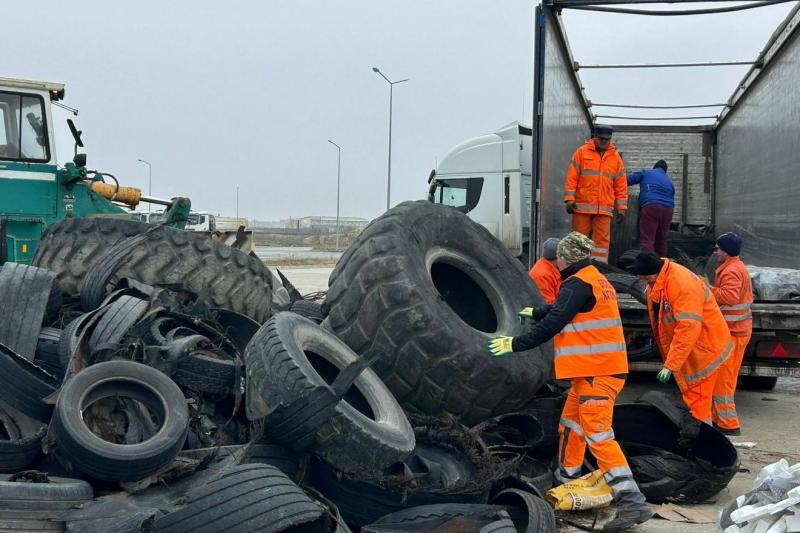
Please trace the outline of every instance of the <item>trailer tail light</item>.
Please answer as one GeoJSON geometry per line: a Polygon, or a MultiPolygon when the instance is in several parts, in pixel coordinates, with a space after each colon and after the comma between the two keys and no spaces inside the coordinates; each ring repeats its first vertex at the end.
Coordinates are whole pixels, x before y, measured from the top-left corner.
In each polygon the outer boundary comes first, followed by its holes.
{"type": "Polygon", "coordinates": [[[800,342],[772,341],[761,341],[756,344],[756,357],[763,358],[786,359],[800,359],[800,342]]]}

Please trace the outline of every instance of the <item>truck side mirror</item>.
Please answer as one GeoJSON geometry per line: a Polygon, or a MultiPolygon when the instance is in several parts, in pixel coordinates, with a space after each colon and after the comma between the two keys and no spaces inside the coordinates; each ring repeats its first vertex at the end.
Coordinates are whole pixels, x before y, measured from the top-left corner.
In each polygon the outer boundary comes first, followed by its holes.
{"type": "Polygon", "coordinates": [[[83,148],[84,146],[81,137],[82,131],[78,130],[75,125],[72,119],[67,119],[67,123],[71,133],[75,142],[75,154],[77,157],[77,148],[79,147],[83,148]]]}
{"type": "Polygon", "coordinates": [[[86,166],[87,160],[87,156],[84,152],[79,154],[75,154],[74,159],[73,157],[73,162],[77,167],[81,168],[86,166]]]}

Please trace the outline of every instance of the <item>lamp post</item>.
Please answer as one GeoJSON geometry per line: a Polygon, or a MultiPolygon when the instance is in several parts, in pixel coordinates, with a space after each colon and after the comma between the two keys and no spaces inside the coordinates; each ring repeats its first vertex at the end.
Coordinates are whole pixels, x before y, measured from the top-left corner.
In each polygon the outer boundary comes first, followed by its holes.
{"type": "Polygon", "coordinates": [[[337,144],[331,140],[328,140],[329,143],[336,147],[338,151],[337,174],[337,191],[336,214],[336,243],[335,248],[337,252],[339,248],[340,229],[339,224],[340,202],[340,182],[341,160],[341,147],[337,144]]]}
{"type": "Polygon", "coordinates": [[[236,189],[236,216],[238,219],[239,215],[239,187],[237,184],[236,189]]]}
{"type": "MultiPolygon", "coordinates": [[[[148,167],[148,196],[152,196],[152,170],[151,163],[147,161],[142,159],[138,159],[138,161],[147,165],[148,167]]],[[[148,202],[148,213],[150,213],[152,208],[152,204],[148,202]]]]}
{"type": "Polygon", "coordinates": [[[393,94],[393,85],[408,81],[410,79],[404,79],[396,81],[392,81],[380,71],[379,67],[372,67],[373,72],[378,74],[389,84],[390,88],[389,124],[388,143],[388,159],[387,182],[387,200],[386,209],[389,210],[390,206],[391,169],[391,159],[392,137],[392,116],[393,94]]]}

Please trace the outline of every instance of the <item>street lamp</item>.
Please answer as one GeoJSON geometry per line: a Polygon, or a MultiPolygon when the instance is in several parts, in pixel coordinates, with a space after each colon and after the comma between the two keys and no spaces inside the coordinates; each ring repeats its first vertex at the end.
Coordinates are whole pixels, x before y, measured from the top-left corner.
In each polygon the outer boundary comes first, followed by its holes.
{"type": "MultiPolygon", "coordinates": [[[[142,159],[138,159],[138,161],[147,165],[148,167],[148,196],[152,196],[152,172],[151,163],[147,161],[142,159]]],[[[148,203],[148,213],[151,213],[152,203],[148,203]]]]}
{"type": "Polygon", "coordinates": [[[336,251],[338,251],[339,247],[340,228],[339,227],[340,199],[340,182],[341,160],[341,147],[333,141],[329,140],[327,141],[337,148],[338,152],[337,175],[337,192],[336,215],[336,251]]]}
{"type": "Polygon", "coordinates": [[[389,210],[390,206],[391,169],[392,122],[393,87],[394,85],[408,81],[410,79],[404,79],[397,81],[392,81],[383,74],[378,67],[372,67],[372,71],[378,74],[389,84],[390,88],[389,124],[388,157],[387,186],[387,202],[386,209],[389,210]]]}

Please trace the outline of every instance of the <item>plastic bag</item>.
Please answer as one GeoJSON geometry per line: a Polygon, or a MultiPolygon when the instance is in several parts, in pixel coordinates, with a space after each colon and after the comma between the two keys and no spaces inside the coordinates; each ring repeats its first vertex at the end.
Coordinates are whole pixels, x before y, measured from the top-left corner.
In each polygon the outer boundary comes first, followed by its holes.
{"type": "Polygon", "coordinates": [[[547,498],[557,510],[583,510],[607,507],[613,500],[612,490],[605,481],[601,470],[596,470],[577,479],[551,489],[547,493],[547,498]]]}

